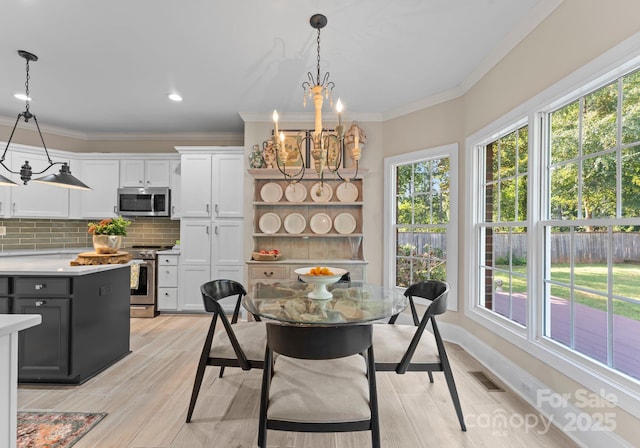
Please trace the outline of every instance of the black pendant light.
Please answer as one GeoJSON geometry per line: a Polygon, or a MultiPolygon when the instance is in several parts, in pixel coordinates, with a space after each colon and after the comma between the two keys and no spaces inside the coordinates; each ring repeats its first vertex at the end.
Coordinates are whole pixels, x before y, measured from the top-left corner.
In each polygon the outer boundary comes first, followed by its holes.
{"type": "MultiPolygon", "coordinates": [[[[19,174],[24,185],[27,185],[33,174],[41,174],[45,172],[55,165],[61,165],[60,173],[47,175],[38,179],[34,179],[34,182],[74,189],[90,190],[92,189],[72,175],[69,166],[67,162],[53,162],[50,157],[39,126],[36,116],[29,111],[29,62],[38,60],[38,56],[23,50],[19,50],[18,54],[26,60],[26,80],[25,85],[26,107],[24,112],[19,113],[0,161],[0,165],[12,174],[19,174]],[[35,122],[49,165],[41,171],[34,173],[28,161],[22,165],[20,171],[14,171],[5,165],[5,158],[15,131],[21,118],[27,123],[31,118],[35,122]]],[[[4,176],[0,175],[0,185],[16,186],[17,184],[4,176]]]]}

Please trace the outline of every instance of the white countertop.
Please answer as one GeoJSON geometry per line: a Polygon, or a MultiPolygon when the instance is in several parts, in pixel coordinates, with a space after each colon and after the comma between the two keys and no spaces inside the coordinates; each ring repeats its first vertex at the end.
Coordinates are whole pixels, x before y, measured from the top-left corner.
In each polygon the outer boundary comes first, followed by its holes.
{"type": "Polygon", "coordinates": [[[36,275],[59,276],[76,276],[89,274],[113,269],[117,269],[129,266],[132,263],[122,264],[111,264],[79,266],[70,266],[70,262],[76,258],[78,252],[77,248],[74,253],[31,256],[26,255],[5,257],[0,258],[0,275],[36,275]]]}
{"type": "Polygon", "coordinates": [[[42,315],[22,314],[0,314],[0,337],[41,324],[42,319],[42,315]]]}

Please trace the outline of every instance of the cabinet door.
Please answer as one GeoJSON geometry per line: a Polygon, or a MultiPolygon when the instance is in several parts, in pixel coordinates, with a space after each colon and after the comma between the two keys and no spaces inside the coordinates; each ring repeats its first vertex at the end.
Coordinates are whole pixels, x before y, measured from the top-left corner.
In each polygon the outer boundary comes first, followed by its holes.
{"type": "Polygon", "coordinates": [[[40,314],[43,322],[39,325],[20,332],[18,344],[18,373],[19,379],[32,379],[56,377],[65,377],[69,375],[70,365],[70,311],[71,303],[69,298],[16,298],[14,304],[14,314],[40,314]]]}
{"type": "Polygon", "coordinates": [[[169,160],[147,160],[145,163],[145,187],[170,187],[170,167],[169,160]]]}
{"type": "Polygon", "coordinates": [[[212,223],[215,242],[212,248],[212,263],[215,265],[241,265],[244,263],[243,244],[243,220],[217,220],[212,223]]]}
{"type": "MultiPolygon", "coordinates": [[[[33,180],[49,174],[57,173],[60,169],[60,165],[54,165],[45,173],[32,175],[32,180],[25,186],[11,187],[11,212],[13,217],[56,218],[69,218],[69,189],[33,182],[33,180]]],[[[35,173],[43,170],[49,165],[45,155],[16,152],[12,154],[12,165],[14,170],[18,170],[27,160],[35,173]]],[[[12,180],[21,184],[22,182],[17,175],[12,175],[12,180]]]]}
{"type": "MultiPolygon", "coordinates": [[[[181,170],[182,174],[181,179],[181,201],[182,217],[211,217],[211,155],[205,154],[184,154],[181,158],[181,170]]],[[[227,188],[227,191],[232,189],[227,188]]]]}
{"type": "Polygon", "coordinates": [[[122,160],[120,163],[120,187],[144,187],[145,185],[144,179],[145,175],[145,165],[144,160],[122,160]]]}
{"type": "Polygon", "coordinates": [[[211,222],[207,219],[181,219],[181,264],[196,265],[203,265],[210,266],[211,260],[211,222]]]}
{"type": "Polygon", "coordinates": [[[220,218],[238,218],[243,216],[243,189],[244,167],[244,155],[240,154],[221,154],[213,156],[212,171],[212,193],[214,212],[214,216],[220,218]]]}
{"type": "Polygon", "coordinates": [[[171,200],[171,219],[179,219],[181,216],[181,160],[170,160],[170,178],[171,200]]]}
{"type": "Polygon", "coordinates": [[[81,162],[81,171],[84,181],[91,186],[92,190],[88,191],[79,191],[81,207],[80,214],[81,218],[103,218],[116,216],[117,194],[117,189],[119,185],[119,175],[120,165],[118,160],[85,160],[81,162]]]}
{"type": "Polygon", "coordinates": [[[201,285],[211,280],[211,270],[209,266],[191,266],[182,264],[180,269],[179,308],[182,311],[204,311],[204,307],[200,290],[201,285]]]}

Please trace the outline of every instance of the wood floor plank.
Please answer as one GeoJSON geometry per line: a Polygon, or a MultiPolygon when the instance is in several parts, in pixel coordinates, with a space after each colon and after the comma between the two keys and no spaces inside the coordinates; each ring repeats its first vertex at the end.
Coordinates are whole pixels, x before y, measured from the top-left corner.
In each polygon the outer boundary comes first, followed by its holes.
{"type": "MultiPolygon", "coordinates": [[[[259,396],[262,372],[258,369],[246,372],[236,368],[227,368],[223,379],[218,378],[218,368],[208,366],[191,423],[186,424],[185,419],[198,360],[210,320],[210,316],[162,315],[152,319],[131,319],[131,354],[81,386],[20,385],[18,391],[19,410],[107,412],[108,416],[76,444],[73,448],[247,448],[256,446],[257,437],[259,396]]],[[[390,372],[377,373],[382,444],[385,448],[452,447],[478,448],[483,447],[571,447],[576,446],[554,426],[544,432],[543,424],[527,430],[512,424],[503,429],[500,425],[479,424],[478,417],[490,417],[497,412],[504,412],[511,416],[532,414],[536,411],[511,391],[489,392],[468,373],[473,370],[482,370],[482,366],[458,346],[447,344],[468,428],[466,433],[460,430],[444,377],[441,373],[434,374],[435,384],[430,384],[426,374],[414,372],[401,375],[390,372]]],[[[268,446],[283,448],[357,448],[371,446],[370,432],[328,434],[293,433],[278,431],[268,431],[268,446]]]]}

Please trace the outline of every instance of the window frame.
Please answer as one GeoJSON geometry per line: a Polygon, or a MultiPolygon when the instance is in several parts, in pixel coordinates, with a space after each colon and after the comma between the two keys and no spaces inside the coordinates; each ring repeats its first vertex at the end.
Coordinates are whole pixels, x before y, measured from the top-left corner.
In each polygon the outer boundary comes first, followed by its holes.
{"type": "Polygon", "coordinates": [[[466,185],[468,218],[465,222],[464,236],[469,255],[464,261],[464,281],[467,286],[467,294],[463,304],[463,311],[466,317],[541,361],[553,367],[563,374],[594,391],[606,390],[615,392],[618,406],[640,419],[640,381],[607,367],[544,336],[544,300],[530,300],[528,305],[527,328],[512,325],[506,320],[476,305],[480,292],[478,288],[480,246],[477,242],[480,211],[478,190],[481,185],[479,168],[482,162],[479,158],[478,147],[495,140],[505,134],[505,130],[527,123],[529,127],[529,167],[530,179],[529,210],[527,217],[529,231],[528,244],[530,251],[527,275],[531,291],[527,296],[540,299],[544,290],[543,277],[545,248],[538,242],[544,241],[544,231],[546,220],[543,216],[546,197],[539,193],[547,179],[545,172],[547,161],[543,143],[545,124],[544,115],[561,106],[585,95],[640,67],[640,32],[556,83],[465,139],[465,170],[468,181],[466,185]]]}
{"type": "MultiPolygon", "coordinates": [[[[449,221],[446,225],[447,229],[447,281],[450,285],[448,305],[449,310],[458,310],[458,295],[457,291],[458,273],[458,218],[458,175],[459,167],[458,156],[459,148],[457,143],[453,143],[436,147],[424,149],[409,153],[384,158],[384,200],[383,211],[384,215],[383,248],[383,259],[387,261],[383,265],[383,283],[385,287],[404,291],[405,288],[395,287],[395,230],[396,220],[395,207],[396,167],[431,159],[448,157],[450,164],[450,212],[449,221]]],[[[419,298],[418,303],[428,303],[419,298]]]]}

